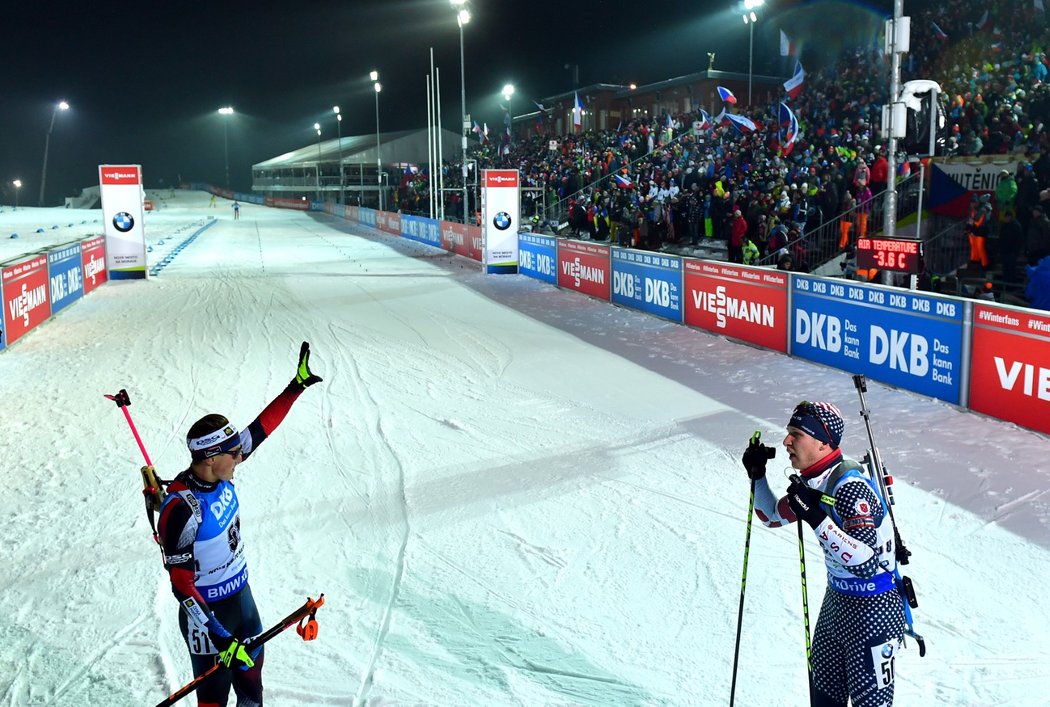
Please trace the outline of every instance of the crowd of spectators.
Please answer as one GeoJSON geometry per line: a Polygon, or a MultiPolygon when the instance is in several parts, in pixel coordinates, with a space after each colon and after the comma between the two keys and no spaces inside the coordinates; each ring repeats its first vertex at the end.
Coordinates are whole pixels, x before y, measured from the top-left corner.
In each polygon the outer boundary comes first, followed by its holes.
{"type": "MultiPolygon", "coordinates": [[[[641,248],[660,249],[672,244],[688,246],[711,240],[725,243],[730,261],[769,262],[803,271],[811,265],[804,233],[841,216],[838,247],[845,252],[864,231],[873,200],[890,182],[885,150],[876,128],[889,89],[889,62],[878,46],[858,47],[829,67],[807,74],[801,95],[744,112],[758,125],[757,131],[742,131],[727,122],[693,133],[690,129],[700,113],[652,116],[623,122],[615,129],[554,136],[547,123],[529,137],[497,138],[471,149],[472,167],[519,169],[523,187],[523,214],[534,216],[538,227],[553,217],[574,235],[641,248]],[[801,133],[790,151],[783,149],[778,107],[785,100],[798,118],[801,133]]],[[[1030,2],[989,5],[966,0],[947,0],[912,17],[911,49],[902,65],[902,81],[927,77],[941,84],[948,121],[945,155],[1015,155],[1022,165],[1019,176],[1034,179],[1036,203],[1011,210],[1026,234],[1041,194],[1050,188],[1050,89],[1047,85],[1046,16],[1030,2]]],[[[397,196],[404,211],[422,210],[428,199],[426,174],[405,175],[397,196]]],[[[445,164],[445,188],[461,186],[461,164],[445,164]]],[[[459,218],[465,211],[458,192],[450,192],[445,212],[459,218]]],[[[993,229],[1001,228],[1001,212],[993,229]]]]}

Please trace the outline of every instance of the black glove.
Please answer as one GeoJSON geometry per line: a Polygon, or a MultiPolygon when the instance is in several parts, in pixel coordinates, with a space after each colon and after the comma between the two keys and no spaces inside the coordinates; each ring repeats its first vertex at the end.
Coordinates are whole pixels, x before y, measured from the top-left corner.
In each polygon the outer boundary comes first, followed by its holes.
{"type": "Polygon", "coordinates": [[[787,490],[787,500],[790,507],[797,518],[804,521],[815,529],[827,516],[826,512],[821,508],[820,501],[823,494],[820,490],[814,489],[805,484],[799,476],[792,474],[790,484],[787,490]]]}
{"type": "Polygon", "coordinates": [[[750,479],[755,480],[761,479],[765,476],[767,460],[775,458],[776,450],[777,449],[761,444],[760,439],[761,432],[757,431],[752,436],[749,444],[743,455],[742,460],[744,466],[750,479]]]}
{"type": "Polygon", "coordinates": [[[301,346],[297,371],[293,383],[303,389],[322,381],[322,378],[312,373],[309,368],[309,364],[310,350],[309,343],[304,341],[301,346]]]}

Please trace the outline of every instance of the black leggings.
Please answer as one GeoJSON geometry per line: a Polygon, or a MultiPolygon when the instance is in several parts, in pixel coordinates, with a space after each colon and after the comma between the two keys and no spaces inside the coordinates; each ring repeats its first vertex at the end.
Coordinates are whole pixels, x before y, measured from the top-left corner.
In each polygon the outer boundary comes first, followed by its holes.
{"type": "MultiPolygon", "coordinates": [[[[254,667],[247,669],[232,669],[220,668],[205,680],[197,690],[198,707],[226,707],[231,686],[236,694],[238,707],[261,707],[263,703],[263,688],[261,676],[264,656],[260,646],[258,655],[254,656],[254,667]]],[[[234,636],[243,639],[262,633],[261,619],[248,584],[235,595],[223,600],[210,602],[209,606],[221,624],[234,636]]],[[[201,629],[190,623],[185,613],[180,610],[179,621],[190,655],[194,677],[201,675],[216,663],[217,656],[209,641],[205,641],[201,629]]]]}

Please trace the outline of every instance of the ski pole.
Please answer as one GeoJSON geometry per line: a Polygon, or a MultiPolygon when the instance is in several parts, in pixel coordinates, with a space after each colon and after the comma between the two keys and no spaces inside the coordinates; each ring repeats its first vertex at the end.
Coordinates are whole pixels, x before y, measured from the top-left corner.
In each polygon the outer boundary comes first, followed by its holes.
{"type": "Polygon", "coordinates": [[[131,403],[126,389],[121,389],[116,395],[103,395],[108,399],[115,402],[117,406],[123,413],[129,425],[146,463],[149,468],[153,466],[139,434],[133,422],[128,409],[131,403]]]}
{"type": "MultiPolygon", "coordinates": [[[[316,601],[309,597],[304,604],[279,622],[254,638],[250,639],[252,648],[261,646],[280,633],[298,623],[297,632],[305,641],[316,639],[318,632],[318,628],[315,616],[317,609],[325,603],[323,592],[316,601]]],[[[217,663],[159,703],[155,707],[169,707],[199,688],[203,681],[224,665],[217,663]]]]}
{"type": "Polygon", "coordinates": [[[804,622],[807,666],[807,675],[810,698],[811,703],[813,700],[813,679],[812,652],[808,604],[808,594],[806,576],[805,554],[804,550],[802,520],[796,520],[798,532],[799,549],[801,573],[802,598],[804,622]]]}
{"type": "Polygon", "coordinates": [[[752,479],[750,483],[750,498],[746,526],[743,567],[738,614],[738,620],[732,672],[730,707],[735,704],[735,690],[737,679],[738,662],[741,634],[749,551],[749,547],[754,509],[756,480],[752,479]]]}

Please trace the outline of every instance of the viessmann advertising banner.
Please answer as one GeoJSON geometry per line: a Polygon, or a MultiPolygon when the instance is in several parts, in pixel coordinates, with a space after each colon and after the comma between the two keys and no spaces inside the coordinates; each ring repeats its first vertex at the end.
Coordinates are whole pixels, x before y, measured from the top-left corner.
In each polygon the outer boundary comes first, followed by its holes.
{"type": "Polygon", "coordinates": [[[483,170],[482,213],[482,230],[484,242],[484,264],[488,273],[515,273],[518,259],[517,252],[520,219],[520,200],[519,175],[517,170],[489,170],[483,170]]]}
{"type": "Polygon", "coordinates": [[[964,356],[963,345],[963,328],[967,311],[963,300],[913,294],[908,291],[795,275],[792,279],[792,313],[791,354],[855,374],[863,374],[877,380],[955,404],[961,404],[964,356]]]}
{"type": "Polygon", "coordinates": [[[1,348],[6,348],[30,330],[51,316],[50,300],[48,290],[48,260],[46,254],[36,254],[4,265],[0,271],[0,282],[2,282],[3,318],[4,325],[0,340],[1,348]]]}
{"type": "Polygon", "coordinates": [[[84,296],[84,284],[81,251],[81,244],[77,242],[56,247],[47,252],[49,276],[49,290],[51,309],[52,314],[56,313],[84,296]]]}
{"type": "Polygon", "coordinates": [[[445,221],[441,221],[441,247],[447,250],[481,263],[483,255],[483,247],[480,227],[445,221]]]}
{"type": "Polygon", "coordinates": [[[688,325],[782,352],[787,352],[788,320],[787,294],[788,274],[781,271],[709,261],[685,260],[684,265],[684,321],[688,325]]]}
{"type": "Polygon", "coordinates": [[[652,252],[611,248],[612,302],[640,310],[677,322],[682,322],[682,262],[680,258],[652,252]]]}
{"type": "Polygon", "coordinates": [[[1050,434],[1050,315],[1013,308],[974,304],[969,406],[974,410],[1033,429],[1050,434]]]}
{"type": "Polygon", "coordinates": [[[137,165],[99,165],[100,191],[104,230],[106,238],[107,267],[110,279],[135,279],[147,277],[145,240],[144,236],[143,197],[141,167],[137,165]]]}
{"type": "Polygon", "coordinates": [[[610,301],[610,246],[593,243],[559,239],[558,243],[557,282],[559,286],[610,301]]]}
{"type": "Polygon", "coordinates": [[[87,294],[108,280],[106,268],[105,245],[105,238],[101,236],[96,236],[80,241],[84,281],[84,293],[87,294]]]}
{"type": "Polygon", "coordinates": [[[557,284],[557,239],[553,237],[537,235],[529,233],[521,233],[518,237],[518,273],[548,282],[552,284],[557,284]]]}

